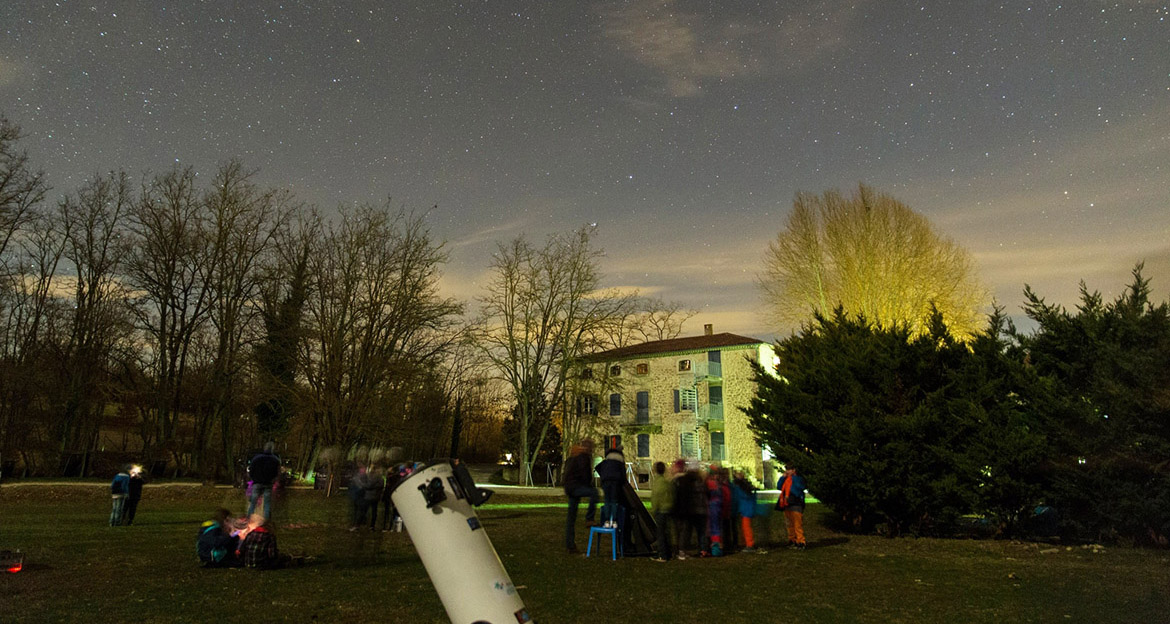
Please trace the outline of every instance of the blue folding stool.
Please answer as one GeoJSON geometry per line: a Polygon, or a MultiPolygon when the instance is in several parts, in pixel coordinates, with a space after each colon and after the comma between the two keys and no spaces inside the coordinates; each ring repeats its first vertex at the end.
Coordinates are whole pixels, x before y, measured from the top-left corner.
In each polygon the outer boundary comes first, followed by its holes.
{"type": "MultiPolygon", "coordinates": [[[[603,523],[608,520],[613,520],[614,526],[609,527],[601,526],[594,526],[590,528],[589,539],[586,556],[591,556],[594,535],[609,535],[611,542],[611,556],[615,561],[620,551],[624,557],[624,550],[621,544],[621,538],[624,521],[623,507],[613,502],[602,506],[600,517],[603,523]]],[[[598,542],[600,548],[600,536],[598,542]]]]}

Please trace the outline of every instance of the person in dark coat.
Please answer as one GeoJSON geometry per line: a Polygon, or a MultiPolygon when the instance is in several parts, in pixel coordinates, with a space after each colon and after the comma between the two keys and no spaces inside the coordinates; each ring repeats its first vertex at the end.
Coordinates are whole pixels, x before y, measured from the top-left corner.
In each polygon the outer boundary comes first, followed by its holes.
{"type": "Polygon", "coordinates": [[[621,494],[626,478],[626,465],[623,452],[619,446],[608,450],[603,461],[599,462],[594,469],[599,477],[604,497],[604,504],[620,504],[622,500],[621,494]]]}
{"type": "Polygon", "coordinates": [[[585,439],[573,448],[570,458],[565,464],[564,479],[564,491],[569,499],[566,521],[565,546],[570,554],[579,553],[575,543],[575,522],[581,498],[588,497],[590,501],[586,514],[586,522],[591,524],[594,520],[598,501],[598,493],[592,482],[593,469],[592,462],[594,446],[592,440],[585,439]]]}
{"type": "Polygon", "coordinates": [[[128,492],[123,513],[125,525],[132,525],[135,517],[138,504],[141,498],[144,484],[141,467],[136,465],[132,467],[129,473],[130,479],[128,485],[128,492]]]}
{"type": "Polygon", "coordinates": [[[678,545],[678,559],[687,559],[685,549],[691,546],[691,535],[695,536],[695,546],[698,550],[697,556],[709,556],[707,528],[707,490],[704,477],[698,469],[691,469],[682,474],[676,482],[676,496],[674,510],[677,525],[679,530],[678,545]]]}
{"type": "Polygon", "coordinates": [[[275,444],[270,440],[265,446],[263,452],[256,455],[249,461],[248,472],[252,485],[252,490],[249,500],[247,515],[252,515],[260,498],[264,498],[263,513],[266,518],[270,518],[272,511],[272,498],[274,482],[280,476],[281,468],[281,460],[274,452],[275,444]]]}

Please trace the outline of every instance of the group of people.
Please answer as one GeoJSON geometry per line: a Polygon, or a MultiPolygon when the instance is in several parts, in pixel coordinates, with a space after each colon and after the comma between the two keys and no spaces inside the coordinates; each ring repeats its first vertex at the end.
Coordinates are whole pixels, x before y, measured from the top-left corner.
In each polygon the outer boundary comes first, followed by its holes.
{"type": "Polygon", "coordinates": [[[142,475],[142,467],[137,465],[126,465],[116,475],[111,483],[112,508],[109,520],[109,526],[132,525],[135,517],[145,481],[142,475]]]}
{"type": "MultiPolygon", "coordinates": [[[[711,465],[707,470],[700,466],[689,466],[681,459],[668,466],[663,462],[656,462],[651,477],[651,504],[656,530],[655,541],[657,552],[653,560],[663,562],[676,558],[686,560],[688,550],[698,557],[722,556],[738,550],[766,554],[756,545],[752,522],[758,511],[755,487],[741,470],[734,473],[719,465],[711,465]]],[[[565,535],[565,547],[570,554],[577,553],[575,524],[581,499],[590,499],[585,519],[588,527],[595,523],[598,495],[593,483],[593,472],[597,473],[603,490],[605,503],[620,503],[619,497],[626,478],[626,468],[620,448],[607,449],[605,458],[593,468],[593,441],[586,439],[574,447],[564,471],[564,490],[569,499],[565,535]]],[[[793,466],[789,466],[776,485],[780,493],[776,509],[783,510],[790,548],[805,549],[803,526],[806,484],[793,466]]]]}
{"type": "Polygon", "coordinates": [[[247,466],[249,480],[247,494],[249,504],[245,516],[235,519],[229,510],[221,508],[215,510],[211,518],[202,524],[196,542],[197,555],[204,567],[246,567],[260,569],[272,569],[286,566],[295,560],[279,551],[275,534],[271,526],[274,493],[282,473],[282,463],[275,451],[275,443],[269,441],[261,452],[252,457],[247,466]]]}
{"type": "Polygon", "coordinates": [[[231,512],[223,507],[215,510],[211,518],[202,524],[196,542],[197,555],[204,567],[214,568],[227,567],[245,567],[259,569],[270,569],[281,568],[293,562],[293,558],[279,551],[275,534],[262,514],[257,513],[244,518],[233,518],[231,512]]]}
{"type": "Polygon", "coordinates": [[[377,530],[378,508],[382,507],[382,531],[388,531],[393,527],[398,528],[402,524],[391,501],[391,494],[398,483],[412,474],[419,466],[409,462],[391,466],[388,462],[376,462],[369,465],[360,465],[351,480],[348,489],[352,510],[350,531],[358,531],[366,522],[366,516],[370,517],[368,525],[371,531],[377,530]]]}

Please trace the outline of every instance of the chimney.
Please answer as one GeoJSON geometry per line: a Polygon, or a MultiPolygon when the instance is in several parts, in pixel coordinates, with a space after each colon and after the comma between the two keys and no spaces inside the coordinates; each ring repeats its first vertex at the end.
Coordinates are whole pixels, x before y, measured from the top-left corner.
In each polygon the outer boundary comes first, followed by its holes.
{"type": "Polygon", "coordinates": [[[704,335],[707,336],[712,336],[713,334],[713,324],[704,324],[704,335]]]}

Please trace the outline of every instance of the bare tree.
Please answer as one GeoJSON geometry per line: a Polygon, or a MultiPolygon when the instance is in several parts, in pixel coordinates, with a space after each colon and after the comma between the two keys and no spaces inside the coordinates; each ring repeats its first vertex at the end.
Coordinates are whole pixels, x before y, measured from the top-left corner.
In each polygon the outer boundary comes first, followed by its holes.
{"type": "Polygon", "coordinates": [[[67,196],[59,204],[55,220],[65,239],[63,272],[74,277],[67,336],[57,344],[59,391],[54,402],[61,416],[58,433],[62,452],[83,443],[87,457],[100,431],[106,406],[112,400],[111,369],[116,346],[128,338],[130,326],[126,304],[128,293],[119,275],[121,240],[126,232],[126,216],[135,198],[125,173],[111,173],[105,176],[95,176],[74,195],[67,196]]]}
{"type": "Polygon", "coordinates": [[[815,311],[827,315],[840,304],[848,314],[861,315],[878,325],[904,324],[916,332],[924,331],[933,306],[938,309],[957,336],[972,336],[983,324],[979,308],[987,302],[986,290],[980,285],[969,253],[953,241],[937,233],[926,218],[890,196],[861,185],[850,198],[831,190],[820,196],[798,193],[786,227],[770,245],[759,282],[770,319],[782,328],[792,328],[810,319],[815,311]]]}
{"type": "Polygon", "coordinates": [[[597,264],[602,253],[592,245],[593,228],[586,227],[566,235],[552,235],[541,248],[535,247],[522,235],[497,250],[492,265],[493,276],[486,295],[481,300],[483,317],[477,343],[512,391],[517,410],[521,453],[519,477],[522,483],[530,483],[529,467],[534,463],[552,420],[552,411],[563,406],[570,373],[582,355],[592,350],[594,341],[606,325],[627,314],[633,302],[633,295],[598,292],[600,277],[597,264]],[[532,423],[543,423],[536,440],[529,440],[529,430],[532,423]]]}
{"type": "Polygon", "coordinates": [[[54,278],[62,252],[62,236],[47,217],[37,214],[24,222],[20,236],[16,239],[15,254],[11,248],[9,270],[0,284],[5,305],[0,310],[0,389],[0,440],[9,448],[24,453],[26,467],[36,465],[36,457],[29,454],[30,449],[42,451],[37,456],[51,455],[52,421],[46,409],[52,386],[44,381],[51,378],[51,345],[60,338],[58,320],[61,316],[61,306],[54,296],[54,278]]]}
{"type": "Polygon", "coordinates": [[[129,214],[130,235],[124,257],[127,277],[134,290],[134,312],[147,344],[147,369],[153,385],[153,408],[150,413],[159,441],[168,446],[180,471],[184,467],[176,439],[183,398],[183,382],[195,337],[206,321],[210,300],[204,281],[210,256],[203,232],[204,206],[197,191],[194,171],[188,168],[158,176],[145,186],[129,214]]]}
{"type": "Polygon", "coordinates": [[[359,442],[368,425],[403,405],[394,388],[436,359],[450,343],[452,325],[461,308],[457,303],[438,294],[439,267],[446,259],[440,245],[433,242],[420,217],[367,206],[343,211],[338,223],[327,226],[318,246],[307,259],[312,280],[305,306],[305,340],[301,342],[299,366],[307,386],[304,399],[311,412],[323,446],[335,446],[346,451],[359,442]]]}
{"type": "MultiPolygon", "coordinates": [[[[202,237],[206,242],[209,258],[201,266],[208,302],[207,310],[211,328],[214,354],[209,370],[210,390],[208,420],[219,425],[222,458],[228,471],[233,469],[236,450],[233,435],[236,417],[250,407],[242,387],[249,359],[245,357],[248,347],[259,335],[262,260],[272,244],[276,224],[282,222],[289,212],[286,195],[270,190],[261,190],[251,182],[252,172],[247,171],[239,161],[233,160],[220,167],[210,189],[203,197],[206,215],[202,237]]],[[[197,465],[203,463],[205,433],[196,437],[197,465]]]]}
{"type": "MultiPolygon", "coordinates": [[[[30,169],[27,154],[17,148],[21,129],[0,115],[0,451],[12,451],[25,445],[17,443],[16,436],[30,437],[35,420],[30,418],[34,373],[30,367],[36,360],[52,275],[45,275],[42,270],[59,252],[40,247],[39,243],[54,245],[52,229],[40,226],[35,233],[29,231],[30,222],[37,214],[36,207],[42,200],[47,190],[43,173],[30,169]],[[26,245],[12,244],[24,237],[26,245]]],[[[26,457],[26,467],[32,458],[26,457]]]]}
{"type": "MultiPolygon", "coordinates": [[[[33,214],[35,206],[42,201],[48,189],[43,172],[30,170],[27,153],[17,149],[17,143],[21,136],[19,127],[11,123],[7,118],[0,116],[0,262],[4,262],[11,242],[18,231],[33,214]]],[[[7,274],[8,270],[0,270],[0,274],[7,274]]],[[[5,265],[0,265],[0,269],[5,269],[5,265]]]]}

